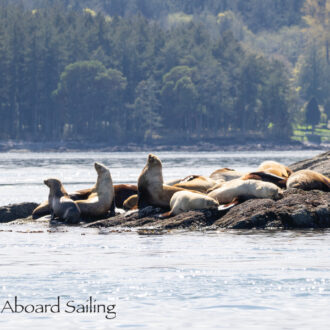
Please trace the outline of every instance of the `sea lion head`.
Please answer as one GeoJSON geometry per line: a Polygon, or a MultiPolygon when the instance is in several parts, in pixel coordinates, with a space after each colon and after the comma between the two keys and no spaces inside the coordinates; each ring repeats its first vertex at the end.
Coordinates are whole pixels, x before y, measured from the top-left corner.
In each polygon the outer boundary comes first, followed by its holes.
{"type": "Polygon", "coordinates": [[[213,208],[213,207],[215,208],[219,206],[218,200],[217,202],[215,199],[211,198],[207,198],[206,203],[207,208],[213,208]]]}
{"type": "Polygon", "coordinates": [[[149,167],[160,166],[161,168],[162,164],[159,158],[156,156],[152,154],[149,154],[148,156],[148,160],[147,162],[149,167]]]}
{"type": "Polygon", "coordinates": [[[98,193],[102,192],[100,191],[107,192],[109,189],[110,186],[112,190],[113,189],[113,185],[111,176],[110,171],[106,166],[100,163],[96,162],[94,164],[95,169],[97,173],[97,180],[95,188],[98,193]]]}
{"type": "Polygon", "coordinates": [[[62,185],[61,181],[55,178],[51,178],[44,180],[44,184],[48,186],[50,189],[59,190],[61,189],[62,185]]]}
{"type": "Polygon", "coordinates": [[[275,193],[274,199],[277,200],[282,199],[284,197],[283,190],[279,189],[278,190],[276,194],[275,193]]]}
{"type": "Polygon", "coordinates": [[[95,169],[98,174],[98,175],[109,172],[108,168],[102,164],[97,162],[95,162],[94,165],[95,169]]]}

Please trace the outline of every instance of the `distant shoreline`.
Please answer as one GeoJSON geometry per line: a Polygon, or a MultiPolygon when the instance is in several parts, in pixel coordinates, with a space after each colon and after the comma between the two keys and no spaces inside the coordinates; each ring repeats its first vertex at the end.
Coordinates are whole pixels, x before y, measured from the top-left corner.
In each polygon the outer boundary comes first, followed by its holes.
{"type": "Polygon", "coordinates": [[[277,144],[269,142],[258,141],[254,142],[249,142],[242,144],[221,144],[202,142],[178,145],[162,144],[163,145],[151,144],[137,144],[129,143],[126,145],[117,145],[113,146],[102,143],[90,143],[68,142],[61,142],[57,143],[53,142],[30,142],[8,141],[9,142],[0,141],[0,153],[9,152],[78,152],[85,151],[108,152],[140,152],[153,150],[154,151],[167,151],[190,152],[194,152],[231,151],[264,151],[271,150],[275,151],[288,150],[330,150],[330,144],[304,144],[299,142],[285,143],[286,142],[277,144]]]}

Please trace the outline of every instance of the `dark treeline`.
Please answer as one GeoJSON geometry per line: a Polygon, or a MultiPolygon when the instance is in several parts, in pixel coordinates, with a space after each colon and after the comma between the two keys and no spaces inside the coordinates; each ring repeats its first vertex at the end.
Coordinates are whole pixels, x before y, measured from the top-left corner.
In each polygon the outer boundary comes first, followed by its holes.
{"type": "MultiPolygon", "coordinates": [[[[290,137],[292,132],[291,120],[294,116],[296,95],[290,79],[288,67],[278,60],[267,58],[250,50],[235,39],[231,31],[227,30],[215,35],[202,22],[193,20],[164,29],[161,24],[148,18],[155,18],[161,10],[155,10],[164,4],[164,11],[182,9],[192,13],[205,10],[205,6],[216,11],[224,9],[243,10],[247,4],[261,1],[162,1],[158,0],[138,1],[101,1],[57,1],[55,6],[51,1],[10,1],[0,0],[0,139],[11,139],[35,141],[74,140],[102,141],[113,144],[132,142],[170,141],[175,140],[186,141],[193,138],[211,139],[227,136],[256,137],[261,138],[290,137]],[[133,5],[131,12],[138,11],[139,15],[129,15],[128,7],[133,5]],[[216,3],[227,4],[224,8],[216,7],[216,3]]],[[[292,18],[280,18],[287,21],[274,23],[274,28],[284,24],[293,24],[301,18],[288,15],[292,18]]],[[[290,1],[290,14],[300,9],[302,1],[290,1]]],[[[257,24],[250,29],[262,28],[257,24]]],[[[288,2],[284,1],[283,10],[288,2]]]]}

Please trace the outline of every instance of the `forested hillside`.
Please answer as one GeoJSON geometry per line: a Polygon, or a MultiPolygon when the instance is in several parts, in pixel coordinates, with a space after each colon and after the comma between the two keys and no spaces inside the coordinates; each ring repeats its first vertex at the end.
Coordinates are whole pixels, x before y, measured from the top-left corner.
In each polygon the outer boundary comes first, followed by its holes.
{"type": "Polygon", "coordinates": [[[31,141],[100,141],[111,144],[154,142],[161,143],[176,141],[186,142],[193,139],[217,139],[234,137],[265,139],[290,139],[294,125],[307,123],[315,126],[330,119],[330,63],[329,58],[330,26],[330,0],[230,0],[182,1],[167,0],[0,0],[0,140],[9,139],[31,141]]]}

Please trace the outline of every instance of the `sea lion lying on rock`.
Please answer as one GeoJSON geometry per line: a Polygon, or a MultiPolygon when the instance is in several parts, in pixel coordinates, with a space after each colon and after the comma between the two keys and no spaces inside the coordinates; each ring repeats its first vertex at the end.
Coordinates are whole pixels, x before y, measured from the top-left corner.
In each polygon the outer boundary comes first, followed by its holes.
{"type": "Polygon", "coordinates": [[[123,205],[123,209],[126,210],[137,209],[138,207],[138,196],[137,194],[129,197],[124,201],[123,205]]]}
{"type": "Polygon", "coordinates": [[[292,170],[286,166],[275,161],[263,161],[258,168],[257,172],[264,172],[271,173],[278,176],[283,178],[287,178],[292,174],[292,170]]]}
{"type": "MultiPolygon", "coordinates": [[[[254,172],[248,173],[239,178],[241,180],[259,180],[265,182],[270,182],[276,185],[281,188],[286,188],[286,183],[287,179],[278,176],[271,173],[268,173],[260,171],[258,172],[254,172]]],[[[225,182],[220,182],[211,188],[207,190],[207,193],[209,193],[219,188],[220,188],[229,181],[225,182]]]]}
{"type": "Polygon", "coordinates": [[[81,213],[79,208],[77,204],[71,199],[65,190],[60,180],[51,178],[43,181],[50,189],[49,194],[48,201],[50,208],[52,221],[56,217],[60,218],[68,223],[74,224],[79,222],[81,213]]]}
{"type": "Polygon", "coordinates": [[[117,185],[114,185],[115,199],[115,206],[118,208],[124,208],[123,203],[124,205],[125,200],[134,195],[136,195],[138,190],[136,185],[126,184],[121,184],[117,185]]]}
{"type": "Polygon", "coordinates": [[[208,178],[204,176],[195,176],[194,178],[188,181],[179,183],[174,185],[174,187],[179,187],[184,189],[198,191],[204,193],[205,193],[210,189],[216,185],[217,183],[216,181],[210,178],[208,178]]]}
{"type": "Polygon", "coordinates": [[[262,198],[279,199],[283,196],[282,191],[279,187],[272,183],[255,180],[245,180],[237,179],[224,183],[222,187],[212,191],[207,195],[213,198],[219,202],[219,204],[225,204],[233,202],[235,200],[241,201],[253,198],[262,198]]]}
{"type": "Polygon", "coordinates": [[[193,180],[199,177],[199,175],[190,175],[182,179],[176,179],[168,181],[165,182],[166,185],[173,186],[176,184],[188,182],[193,180]]]}
{"type": "Polygon", "coordinates": [[[287,188],[296,188],[304,190],[314,190],[314,189],[323,191],[328,192],[330,191],[330,179],[323,175],[317,172],[310,170],[299,170],[301,171],[294,172],[289,178],[287,182],[287,188]]]}
{"type": "Polygon", "coordinates": [[[216,200],[208,196],[189,191],[181,191],[174,193],[170,201],[170,206],[171,210],[169,212],[165,213],[160,216],[162,218],[178,215],[178,214],[192,210],[201,209],[216,208],[220,205],[216,200]]]}
{"type": "Polygon", "coordinates": [[[245,175],[240,178],[242,180],[249,180],[253,179],[254,180],[259,180],[265,182],[270,182],[276,185],[281,188],[286,188],[286,185],[287,179],[273,174],[260,171],[258,172],[252,172],[245,175]]]}
{"type": "Polygon", "coordinates": [[[212,179],[219,182],[225,182],[240,178],[242,176],[246,174],[247,173],[237,171],[232,169],[227,168],[224,168],[214,171],[209,177],[212,179]]]}

